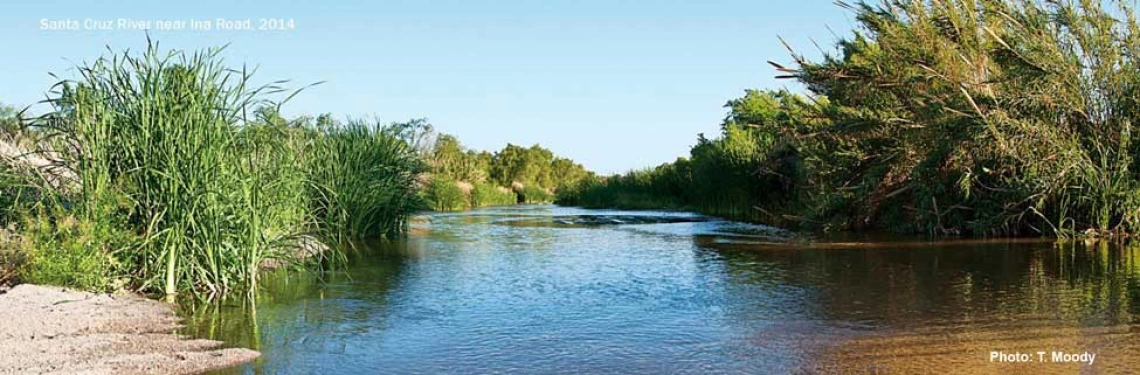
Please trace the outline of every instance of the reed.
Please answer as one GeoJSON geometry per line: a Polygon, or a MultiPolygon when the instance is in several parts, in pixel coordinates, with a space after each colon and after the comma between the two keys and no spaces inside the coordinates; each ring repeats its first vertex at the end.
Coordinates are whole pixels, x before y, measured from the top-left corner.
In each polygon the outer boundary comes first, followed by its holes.
{"type": "MultiPolygon", "coordinates": [[[[400,233],[409,213],[419,206],[413,177],[422,169],[422,162],[395,130],[362,122],[320,127],[284,121],[264,109],[280,106],[266,99],[284,91],[276,85],[251,86],[249,72],[225,68],[216,49],[192,53],[162,51],[152,42],[142,54],[115,53],[79,68],[79,79],[61,81],[52,100],[55,111],[36,120],[41,141],[78,179],[78,189],[39,184],[50,191],[30,210],[24,210],[20,247],[29,258],[21,273],[48,283],[94,289],[125,287],[172,297],[186,290],[197,295],[216,296],[239,290],[254,292],[263,265],[269,260],[299,263],[299,254],[313,238],[337,245],[356,239],[390,236],[400,233]]],[[[345,247],[331,246],[317,260],[342,258],[345,247]]]]}
{"type": "Polygon", "coordinates": [[[316,134],[305,155],[306,167],[312,187],[312,208],[320,228],[326,236],[343,240],[382,237],[397,235],[405,231],[407,217],[423,206],[417,187],[416,177],[426,170],[426,165],[417,155],[399,124],[388,126],[356,120],[345,125],[327,129],[316,134]]]}
{"type": "Polygon", "coordinates": [[[137,243],[110,250],[126,262],[137,266],[142,289],[157,289],[158,284],[165,295],[172,296],[185,289],[203,289],[215,294],[255,285],[259,263],[275,250],[272,226],[281,222],[263,208],[272,182],[242,172],[258,161],[253,155],[242,155],[234,150],[260,147],[240,143],[239,130],[248,109],[260,102],[262,93],[272,87],[251,87],[248,73],[225,69],[218,57],[219,48],[190,54],[178,52],[162,53],[153,42],[142,55],[112,54],[80,69],[80,80],[61,82],[54,115],[61,119],[51,135],[64,140],[82,185],[76,201],[82,219],[106,225],[122,224],[138,233],[137,243]]]}

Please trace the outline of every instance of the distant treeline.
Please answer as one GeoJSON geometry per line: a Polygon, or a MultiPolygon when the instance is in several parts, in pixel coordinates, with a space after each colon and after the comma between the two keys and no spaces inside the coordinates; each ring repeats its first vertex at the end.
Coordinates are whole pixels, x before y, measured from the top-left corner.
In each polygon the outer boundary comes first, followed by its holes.
{"type": "Polygon", "coordinates": [[[486,206],[522,203],[546,203],[554,200],[554,194],[559,186],[576,184],[584,178],[594,176],[580,165],[567,158],[557,157],[549,150],[536,145],[526,148],[510,144],[496,153],[466,149],[453,135],[439,134],[427,157],[431,172],[430,181],[425,191],[425,197],[433,209],[443,211],[460,210],[486,206]]]}
{"type": "Polygon", "coordinates": [[[750,91],[742,98],[731,101],[719,138],[699,138],[689,157],[651,169],[608,178],[583,180],[574,188],[560,191],[559,202],[595,207],[673,207],[791,227],[825,230],[869,229],[937,234],[1016,235],[1119,235],[1140,231],[1140,143],[1132,141],[1132,125],[1140,123],[1140,26],[1128,1],[950,0],[845,4],[860,25],[851,36],[838,42],[838,53],[813,62],[793,53],[793,67],[773,63],[782,78],[794,79],[808,88],[807,96],[780,91],[750,91]]]}

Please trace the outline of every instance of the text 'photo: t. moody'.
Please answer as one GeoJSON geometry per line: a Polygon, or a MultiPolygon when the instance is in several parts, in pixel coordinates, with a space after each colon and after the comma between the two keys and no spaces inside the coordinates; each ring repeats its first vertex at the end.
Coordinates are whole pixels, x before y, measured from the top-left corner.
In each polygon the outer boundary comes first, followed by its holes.
{"type": "Polygon", "coordinates": [[[1096,360],[1097,354],[1088,352],[1078,353],[1068,353],[1061,351],[1039,351],[1031,353],[1013,352],[991,351],[989,356],[990,362],[1009,363],[1025,363],[1029,362],[1046,363],[1077,363],[1086,364],[1091,366],[1096,360]]]}

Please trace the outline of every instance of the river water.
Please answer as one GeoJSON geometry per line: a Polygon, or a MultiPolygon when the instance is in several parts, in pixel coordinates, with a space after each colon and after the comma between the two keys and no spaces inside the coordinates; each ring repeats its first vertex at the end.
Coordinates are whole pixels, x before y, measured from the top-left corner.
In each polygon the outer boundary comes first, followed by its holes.
{"type": "Polygon", "coordinates": [[[911,238],[803,240],[771,228],[723,221],[686,213],[591,210],[546,205],[493,208],[457,213],[427,215],[416,220],[407,239],[378,246],[343,270],[318,274],[270,275],[255,303],[241,299],[187,310],[187,334],[260,350],[263,356],[252,364],[218,372],[222,374],[404,374],[571,374],[616,373],[673,374],[958,373],[1108,374],[1140,372],[1140,254],[1140,250],[1036,241],[927,241],[911,238]],[[1097,354],[1093,363],[1051,363],[1052,352],[1097,354]],[[993,352],[1032,353],[1030,363],[990,361],[993,352]],[[1042,363],[1036,352],[1047,352],[1042,363]]]}

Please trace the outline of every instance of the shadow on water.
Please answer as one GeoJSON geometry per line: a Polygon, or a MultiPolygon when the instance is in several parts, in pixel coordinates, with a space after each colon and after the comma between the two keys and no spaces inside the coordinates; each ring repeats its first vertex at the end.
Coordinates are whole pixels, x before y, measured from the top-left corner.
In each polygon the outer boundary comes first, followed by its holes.
{"type": "Polygon", "coordinates": [[[410,236],[353,262],[346,270],[324,274],[323,282],[312,276],[294,274],[265,278],[256,307],[242,299],[188,310],[187,334],[262,350],[259,362],[220,373],[638,373],[732,374],[737,373],[922,373],[979,374],[1002,373],[1131,373],[1140,342],[1140,250],[1106,245],[1056,244],[1038,240],[956,240],[932,242],[913,238],[845,238],[807,243],[775,228],[729,222],[687,213],[590,210],[552,206],[522,206],[428,215],[413,220],[410,236]],[[993,350],[1033,353],[1044,351],[1095,352],[1099,356],[1092,366],[1072,363],[990,363],[993,350]]]}
{"type": "Polygon", "coordinates": [[[315,356],[329,360],[350,357],[350,351],[346,344],[355,336],[385,328],[386,321],[387,292],[400,282],[400,273],[415,253],[405,241],[371,246],[368,256],[355,256],[349,269],[316,273],[281,270],[269,273],[260,280],[257,296],[253,299],[237,296],[218,301],[182,304],[180,314],[187,319],[182,333],[195,337],[224,341],[226,346],[250,348],[263,352],[251,365],[214,372],[218,374],[255,373],[260,374],[299,373],[296,369],[312,367],[307,358],[315,356]]]}

